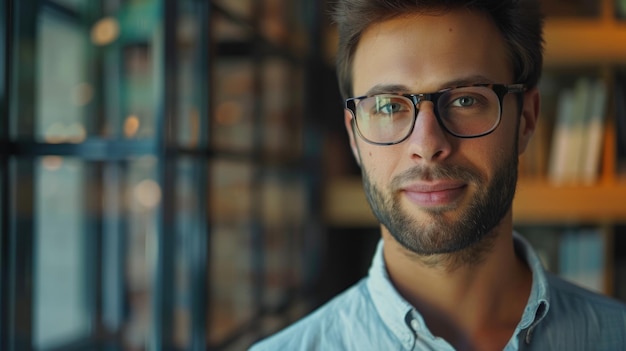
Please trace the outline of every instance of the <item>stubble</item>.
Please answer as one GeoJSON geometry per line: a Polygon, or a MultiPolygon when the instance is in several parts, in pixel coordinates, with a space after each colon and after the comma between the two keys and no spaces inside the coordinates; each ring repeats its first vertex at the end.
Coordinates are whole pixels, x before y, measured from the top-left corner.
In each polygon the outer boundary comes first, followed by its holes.
{"type": "Polygon", "coordinates": [[[518,161],[516,149],[503,157],[492,180],[488,181],[473,169],[450,165],[438,165],[430,168],[418,166],[412,168],[393,178],[388,191],[384,192],[373,183],[367,171],[363,168],[363,178],[365,193],[374,214],[397,242],[410,252],[412,256],[429,266],[444,266],[449,270],[479,263],[492,248],[497,234],[494,230],[511,208],[516,186],[518,161]],[[468,205],[455,210],[460,211],[453,219],[448,213],[450,209],[444,208],[431,210],[421,209],[426,215],[419,220],[402,208],[400,198],[401,194],[398,190],[402,185],[418,179],[447,179],[460,180],[476,191],[468,205]]]}

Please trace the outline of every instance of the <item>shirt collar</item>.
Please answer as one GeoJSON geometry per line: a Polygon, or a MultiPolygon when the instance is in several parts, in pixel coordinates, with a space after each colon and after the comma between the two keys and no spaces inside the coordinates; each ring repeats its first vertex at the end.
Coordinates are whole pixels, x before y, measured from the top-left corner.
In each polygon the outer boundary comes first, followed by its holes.
{"type": "Polygon", "coordinates": [[[547,314],[550,306],[550,298],[548,280],[542,263],[537,254],[527,240],[517,233],[513,232],[515,250],[517,255],[526,261],[532,273],[533,280],[529,299],[515,334],[524,329],[528,330],[525,336],[525,341],[529,344],[533,330],[547,314]]]}
{"type": "Polygon", "coordinates": [[[400,340],[404,343],[411,343],[414,337],[414,333],[407,324],[407,320],[410,316],[413,309],[412,305],[401,296],[390,281],[383,258],[383,240],[381,239],[377,245],[369,272],[369,278],[367,282],[368,289],[372,297],[373,302],[381,319],[396,336],[400,340]]]}
{"type": "MultiPolygon", "coordinates": [[[[394,287],[389,278],[383,258],[383,240],[381,239],[378,244],[369,271],[368,288],[379,315],[384,322],[397,337],[404,342],[409,342],[415,335],[408,322],[414,318],[419,322],[419,326],[430,333],[418,311],[414,311],[412,305],[401,296],[394,287]]],[[[514,338],[522,330],[528,330],[525,336],[526,342],[530,342],[532,331],[537,324],[544,318],[548,311],[550,303],[547,278],[541,261],[529,243],[518,233],[514,232],[513,236],[516,253],[526,261],[532,273],[533,280],[530,294],[527,304],[515,333],[514,338]]]]}

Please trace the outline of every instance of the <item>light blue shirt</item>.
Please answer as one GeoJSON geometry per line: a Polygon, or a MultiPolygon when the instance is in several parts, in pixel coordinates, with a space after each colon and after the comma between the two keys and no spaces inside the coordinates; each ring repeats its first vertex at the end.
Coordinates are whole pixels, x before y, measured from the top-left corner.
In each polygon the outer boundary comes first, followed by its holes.
{"type": "MultiPolygon", "coordinates": [[[[410,350],[455,350],[446,340],[434,336],[429,330],[422,317],[394,288],[387,274],[383,258],[381,241],[376,250],[368,276],[309,315],[279,333],[253,345],[251,351],[314,350],[330,351],[339,350],[371,351],[410,350]]],[[[526,260],[532,272],[533,280],[530,297],[519,324],[504,350],[510,351],[521,350],[580,350],[607,351],[626,350],[626,304],[575,286],[544,270],[539,258],[529,244],[518,235],[514,234],[516,252],[526,260]]]]}

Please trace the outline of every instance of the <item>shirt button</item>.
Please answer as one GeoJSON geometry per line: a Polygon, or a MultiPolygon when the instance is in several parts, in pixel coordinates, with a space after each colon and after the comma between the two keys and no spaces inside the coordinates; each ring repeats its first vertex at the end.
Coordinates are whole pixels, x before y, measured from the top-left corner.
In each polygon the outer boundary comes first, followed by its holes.
{"type": "Polygon", "coordinates": [[[412,329],[417,332],[418,331],[420,326],[418,321],[416,319],[412,319],[410,324],[411,324],[412,329]]]}

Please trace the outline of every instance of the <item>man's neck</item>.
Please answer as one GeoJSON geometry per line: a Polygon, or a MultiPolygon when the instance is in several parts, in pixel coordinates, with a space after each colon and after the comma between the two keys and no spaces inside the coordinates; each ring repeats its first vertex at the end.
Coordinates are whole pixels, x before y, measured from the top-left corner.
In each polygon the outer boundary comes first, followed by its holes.
{"type": "Polygon", "coordinates": [[[469,263],[460,265],[464,260],[455,258],[453,254],[444,257],[424,259],[411,254],[383,230],[384,250],[384,258],[390,278],[399,293],[421,313],[432,333],[445,339],[459,349],[474,350],[492,348],[482,342],[495,342],[494,349],[502,349],[512,334],[521,317],[529,295],[533,277],[526,264],[515,255],[512,237],[512,225],[507,224],[506,219],[498,228],[488,249],[479,253],[483,256],[469,263]],[[433,260],[438,261],[436,265],[431,264],[433,260]]]}

